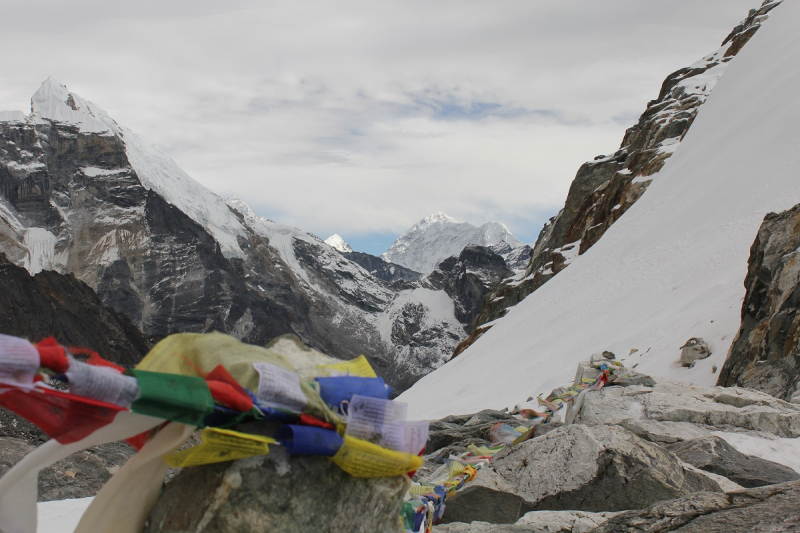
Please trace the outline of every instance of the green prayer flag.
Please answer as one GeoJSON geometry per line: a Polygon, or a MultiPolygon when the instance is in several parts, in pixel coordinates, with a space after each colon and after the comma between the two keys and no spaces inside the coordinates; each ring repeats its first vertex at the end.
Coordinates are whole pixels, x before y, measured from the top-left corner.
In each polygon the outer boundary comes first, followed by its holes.
{"type": "Polygon", "coordinates": [[[183,375],[144,371],[134,369],[129,372],[137,379],[140,389],[140,396],[132,403],[131,408],[133,412],[196,426],[202,426],[205,418],[214,411],[214,402],[207,384],[203,378],[183,375]]]}

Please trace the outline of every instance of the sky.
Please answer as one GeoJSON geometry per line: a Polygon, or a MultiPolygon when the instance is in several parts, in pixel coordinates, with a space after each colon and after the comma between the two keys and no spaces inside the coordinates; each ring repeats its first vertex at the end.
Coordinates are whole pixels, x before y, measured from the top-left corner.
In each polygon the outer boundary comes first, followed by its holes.
{"type": "Polygon", "coordinates": [[[1,0],[0,110],[30,110],[30,97],[50,75],[171,156],[190,175],[221,196],[238,196],[262,216],[326,237],[337,232],[357,250],[379,254],[417,221],[438,211],[479,226],[492,219],[504,222],[522,242],[534,242],[545,221],[561,209],[573,176],[583,162],[617,150],[623,135],[657,94],[666,75],[710,53],[759,0],[605,0],[559,0],[479,0],[293,1],[141,0],[136,2],[1,0]]]}

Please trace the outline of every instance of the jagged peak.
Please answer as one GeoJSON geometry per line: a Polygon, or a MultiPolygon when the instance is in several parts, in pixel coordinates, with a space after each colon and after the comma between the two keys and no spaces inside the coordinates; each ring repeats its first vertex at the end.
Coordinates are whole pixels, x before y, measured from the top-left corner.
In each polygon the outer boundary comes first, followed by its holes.
{"type": "Polygon", "coordinates": [[[57,80],[53,76],[49,76],[34,94],[31,100],[31,110],[33,115],[38,123],[49,122],[77,126],[82,133],[117,134],[118,130],[117,124],[111,119],[105,111],[92,103],[69,91],[66,85],[57,80]]]}
{"type": "Polygon", "coordinates": [[[324,242],[335,249],[339,251],[344,253],[348,253],[353,252],[352,248],[342,237],[337,234],[335,234],[325,239],[324,242]]]}
{"type": "Polygon", "coordinates": [[[440,211],[432,215],[426,217],[421,220],[418,224],[423,225],[427,225],[432,224],[437,222],[441,222],[458,223],[458,220],[440,211]]]}

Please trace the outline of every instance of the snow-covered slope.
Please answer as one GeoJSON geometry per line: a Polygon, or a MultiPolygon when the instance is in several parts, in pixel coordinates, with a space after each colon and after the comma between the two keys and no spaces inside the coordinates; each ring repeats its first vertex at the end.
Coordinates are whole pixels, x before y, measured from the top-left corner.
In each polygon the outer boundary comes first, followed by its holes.
{"type": "Polygon", "coordinates": [[[324,242],[340,252],[345,253],[350,253],[354,251],[349,244],[345,242],[343,238],[337,234],[335,234],[324,240],[324,242]]]}
{"type": "Polygon", "coordinates": [[[433,418],[513,405],[571,380],[577,363],[596,351],[611,350],[639,371],[709,386],[714,384],[738,325],[749,250],[766,212],[782,210],[800,202],[800,135],[796,126],[800,117],[800,98],[796,97],[800,78],[800,4],[784,2],[732,62],[672,158],[666,164],[643,197],[608,230],[602,239],[568,268],[515,307],[464,353],[422,380],[399,398],[410,403],[409,416],[433,418]],[[689,370],[678,365],[679,347],[692,336],[702,337],[710,343],[713,355],[689,370]]]}
{"type": "Polygon", "coordinates": [[[422,273],[430,272],[444,259],[451,256],[456,256],[469,244],[484,246],[492,246],[505,241],[513,248],[523,246],[511,233],[505,225],[499,222],[489,222],[479,227],[466,222],[461,222],[440,212],[423,219],[413,226],[390,247],[381,257],[385,260],[422,273]]]}

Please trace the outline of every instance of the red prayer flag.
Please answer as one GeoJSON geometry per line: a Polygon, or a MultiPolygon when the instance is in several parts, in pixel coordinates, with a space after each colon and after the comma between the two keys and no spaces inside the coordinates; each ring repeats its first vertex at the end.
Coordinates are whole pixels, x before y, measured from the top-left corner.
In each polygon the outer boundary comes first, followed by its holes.
{"type": "Polygon", "coordinates": [[[69,444],[81,440],[100,428],[112,422],[118,412],[125,408],[53,389],[36,388],[30,391],[11,389],[0,394],[0,405],[25,418],[40,428],[50,437],[62,444],[69,444]]]}

